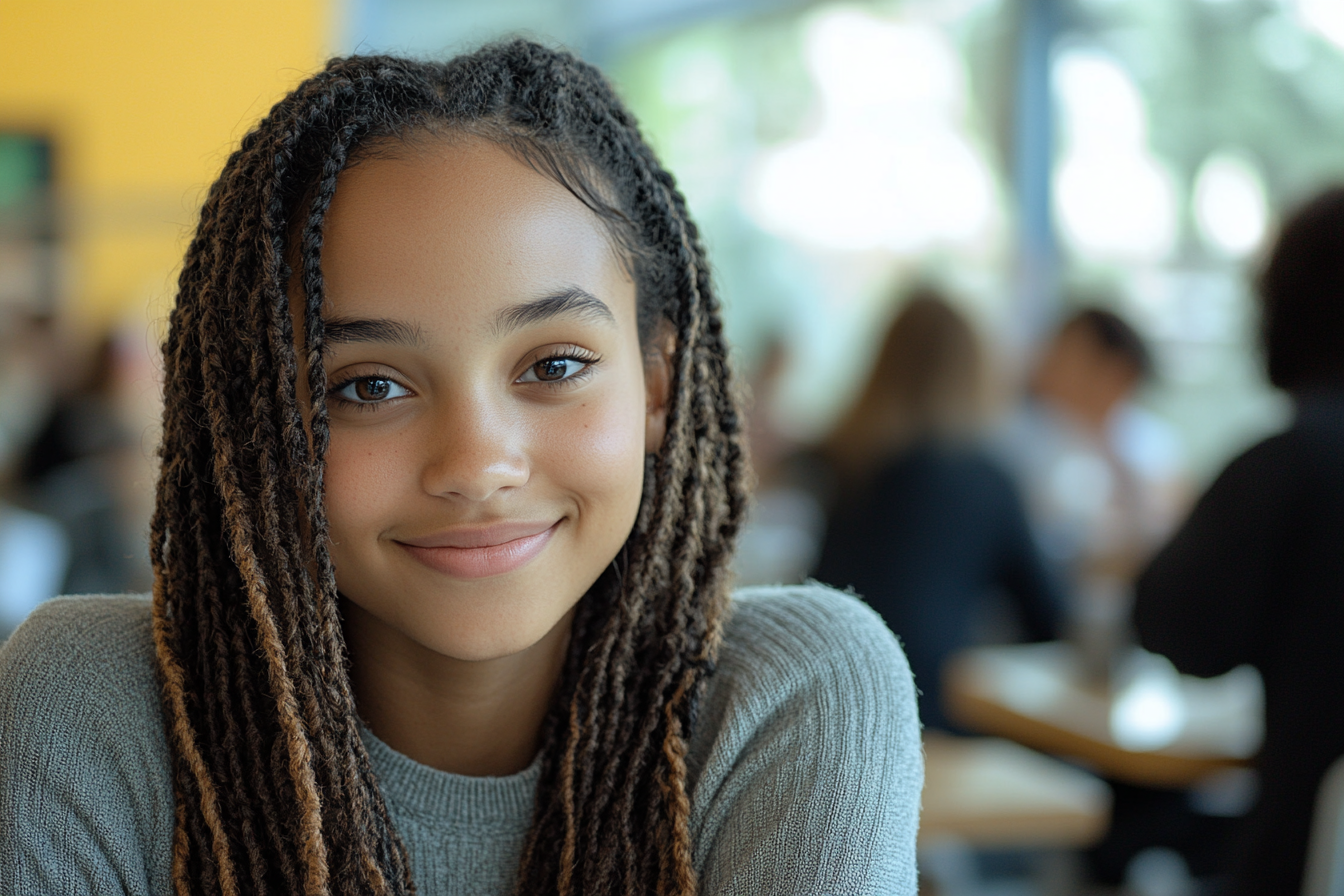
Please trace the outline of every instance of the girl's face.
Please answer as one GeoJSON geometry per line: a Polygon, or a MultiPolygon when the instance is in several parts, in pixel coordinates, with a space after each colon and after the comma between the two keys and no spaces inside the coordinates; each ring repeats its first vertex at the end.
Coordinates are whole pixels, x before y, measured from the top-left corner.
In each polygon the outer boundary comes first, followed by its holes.
{"type": "Polygon", "coordinates": [[[613,559],[633,528],[641,497],[645,454],[661,442],[666,383],[665,356],[646,362],[637,335],[635,287],[620,263],[602,222],[567,190],[489,141],[427,137],[342,172],[326,221],[323,256],[330,435],[324,491],[338,588],[362,620],[447,657],[476,661],[512,655],[537,643],[560,622],[613,559]]]}

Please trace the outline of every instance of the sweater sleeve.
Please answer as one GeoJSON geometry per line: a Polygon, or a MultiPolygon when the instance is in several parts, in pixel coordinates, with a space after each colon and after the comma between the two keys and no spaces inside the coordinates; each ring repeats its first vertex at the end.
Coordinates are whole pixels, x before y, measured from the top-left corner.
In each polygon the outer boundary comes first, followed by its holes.
{"type": "Polygon", "coordinates": [[[913,894],[917,891],[915,847],[923,772],[922,751],[912,678],[898,643],[874,613],[854,597],[814,585],[793,589],[764,589],[740,593],[712,693],[707,695],[699,729],[714,739],[694,786],[692,824],[703,893],[708,895],[817,896],[824,894],[913,894]]]}
{"type": "Polygon", "coordinates": [[[154,677],[148,602],[137,598],[56,599],[40,607],[0,650],[0,892],[7,894],[149,894],[167,891],[174,808],[167,753],[154,677]]]}

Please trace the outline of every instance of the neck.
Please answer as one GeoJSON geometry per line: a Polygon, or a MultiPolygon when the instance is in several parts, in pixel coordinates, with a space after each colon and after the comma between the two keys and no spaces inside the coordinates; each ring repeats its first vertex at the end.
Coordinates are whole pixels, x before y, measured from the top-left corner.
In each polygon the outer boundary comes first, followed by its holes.
{"type": "Polygon", "coordinates": [[[1112,414],[1122,400],[1111,396],[1079,395],[1070,395],[1064,396],[1044,392],[1040,396],[1046,404],[1072,421],[1079,427],[1093,437],[1104,440],[1109,422],[1112,414]]]}
{"type": "Polygon", "coordinates": [[[1074,413],[1088,431],[1100,439],[1104,440],[1110,418],[1117,402],[1110,401],[1097,401],[1075,407],[1074,413]]]}
{"type": "Polygon", "coordinates": [[[468,661],[437,654],[349,601],[342,598],[342,612],[351,665],[351,677],[360,716],[373,733],[392,748],[418,762],[443,771],[474,776],[501,776],[517,773],[529,765],[540,747],[540,730],[564,664],[572,618],[572,610],[539,642],[519,653],[490,660],[468,661]]]}

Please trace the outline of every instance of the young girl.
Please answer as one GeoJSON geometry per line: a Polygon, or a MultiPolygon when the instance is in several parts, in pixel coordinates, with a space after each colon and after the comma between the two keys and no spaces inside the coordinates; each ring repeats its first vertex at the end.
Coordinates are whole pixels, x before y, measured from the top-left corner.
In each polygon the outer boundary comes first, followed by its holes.
{"type": "Polygon", "coordinates": [[[915,893],[914,846],[922,768],[911,678],[895,639],[855,599],[814,585],[727,594],[727,562],[746,498],[741,426],[710,272],[684,201],[600,73],[566,54],[518,40],[437,65],[382,57],[339,59],[284,98],[244,140],[211,190],[184,264],[167,342],[162,466],[151,542],[156,574],[153,598],[69,599],[48,603],[16,633],[0,657],[0,893],[457,894],[915,893]]]}

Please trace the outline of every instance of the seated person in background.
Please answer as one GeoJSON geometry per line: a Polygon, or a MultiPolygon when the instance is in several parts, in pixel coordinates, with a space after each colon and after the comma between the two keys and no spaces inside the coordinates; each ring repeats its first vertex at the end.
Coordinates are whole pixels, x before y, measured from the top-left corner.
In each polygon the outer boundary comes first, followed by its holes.
{"type": "Polygon", "coordinates": [[[143,334],[107,332],[87,358],[73,356],[73,346],[62,353],[77,375],[57,391],[46,417],[19,465],[19,475],[30,506],[59,523],[70,541],[70,563],[59,591],[64,594],[113,594],[146,591],[152,584],[147,539],[150,512],[145,494],[150,468],[135,432],[137,425],[152,425],[150,420],[135,420],[128,415],[124,393],[145,388],[131,378],[150,362],[143,348],[143,334]]]}
{"type": "Polygon", "coordinates": [[[1023,636],[1044,640],[1054,636],[1060,594],[1032,539],[1021,500],[1007,474],[988,458],[977,442],[985,401],[983,351],[969,323],[937,293],[924,288],[911,297],[889,330],[867,388],[822,449],[836,473],[837,496],[828,524],[816,577],[839,587],[852,587],[874,607],[903,641],[920,691],[920,713],[926,727],[949,728],[940,704],[939,670],[949,654],[976,641],[976,625],[997,590],[1011,598],[1023,636]]]}
{"type": "Polygon", "coordinates": [[[50,405],[50,372],[45,363],[51,354],[51,318],[23,300],[0,303],[0,643],[4,642],[12,632],[37,605],[59,593],[71,559],[69,539],[58,522],[28,506],[15,475],[21,460],[50,405]]]}
{"type": "Polygon", "coordinates": [[[1229,892],[1242,896],[1301,892],[1306,844],[1316,791],[1326,767],[1344,751],[1344,420],[1344,190],[1335,188],[1312,201],[1287,222],[1260,282],[1268,378],[1296,400],[1296,419],[1289,429],[1252,447],[1224,470],[1181,528],[1137,581],[1134,626],[1144,648],[1167,655],[1181,671],[1202,676],[1215,676],[1246,662],[1258,667],[1266,688],[1266,737],[1258,762],[1261,781],[1259,800],[1241,824],[1229,892]]]}
{"type": "Polygon", "coordinates": [[[1032,374],[1029,399],[1011,416],[996,441],[1005,461],[1024,486],[1041,546],[1051,561],[1068,570],[1080,584],[1098,579],[1128,581],[1154,549],[1165,539],[1185,502],[1179,443],[1170,426],[1133,403],[1134,395],[1154,371],[1150,353],[1142,337],[1116,313],[1096,307],[1083,307],[1067,319],[1044,349],[1032,374]]]}

